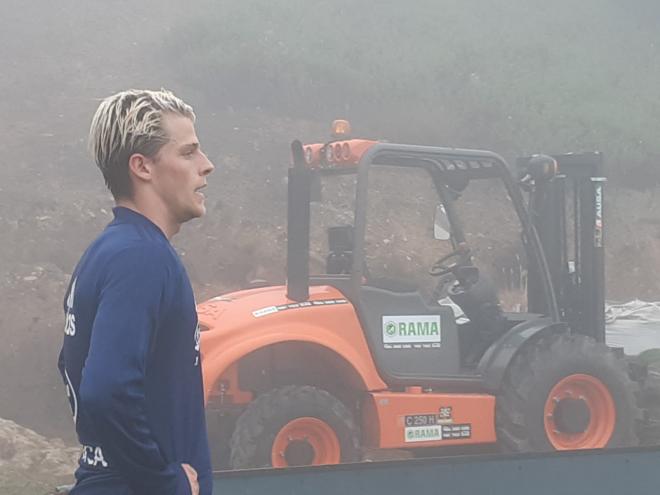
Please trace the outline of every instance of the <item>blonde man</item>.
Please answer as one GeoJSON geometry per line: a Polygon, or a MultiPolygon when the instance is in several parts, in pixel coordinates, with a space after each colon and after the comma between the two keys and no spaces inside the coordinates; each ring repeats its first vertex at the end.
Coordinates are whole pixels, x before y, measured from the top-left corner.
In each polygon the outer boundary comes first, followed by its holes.
{"type": "Polygon", "coordinates": [[[195,116],[191,107],[168,91],[129,90],[110,96],[100,103],[90,127],[90,148],[116,203],[114,219],[88,248],[74,270],[65,300],[65,335],[59,363],[83,450],[72,494],[155,495],[209,495],[211,491],[210,462],[205,426],[199,348],[199,333],[193,293],[185,270],[170,242],[184,222],[205,214],[204,195],[201,191],[214,167],[201,150],[194,128],[195,116]]]}

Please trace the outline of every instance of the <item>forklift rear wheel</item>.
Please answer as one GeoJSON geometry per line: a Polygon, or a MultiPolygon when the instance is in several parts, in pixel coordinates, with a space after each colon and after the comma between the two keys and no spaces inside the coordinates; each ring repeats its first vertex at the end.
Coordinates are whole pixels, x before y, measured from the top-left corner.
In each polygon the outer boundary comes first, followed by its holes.
{"type": "Polygon", "coordinates": [[[641,412],[636,403],[636,384],[629,378],[625,362],[604,345],[584,336],[563,334],[543,337],[525,346],[510,365],[502,390],[497,399],[496,422],[498,437],[505,450],[518,452],[533,451],[566,450],[632,446],[638,444],[636,428],[641,412]]]}
{"type": "Polygon", "coordinates": [[[327,392],[313,386],[287,386],[264,393],[250,404],[238,420],[231,441],[231,464],[233,468],[238,469],[261,467],[284,467],[308,465],[337,464],[341,462],[353,462],[359,460],[359,432],[353,416],[343,403],[327,392]]]}

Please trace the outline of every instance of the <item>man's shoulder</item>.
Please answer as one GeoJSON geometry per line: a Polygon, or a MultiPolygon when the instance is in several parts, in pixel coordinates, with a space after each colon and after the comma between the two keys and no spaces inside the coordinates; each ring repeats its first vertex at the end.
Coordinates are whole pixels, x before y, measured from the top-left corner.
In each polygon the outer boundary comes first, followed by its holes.
{"type": "Polygon", "coordinates": [[[132,225],[115,225],[105,229],[93,242],[88,249],[89,256],[95,260],[95,264],[107,265],[126,264],[132,265],[136,268],[153,266],[154,264],[174,267],[178,266],[178,257],[172,247],[166,239],[153,236],[146,236],[132,225]]]}

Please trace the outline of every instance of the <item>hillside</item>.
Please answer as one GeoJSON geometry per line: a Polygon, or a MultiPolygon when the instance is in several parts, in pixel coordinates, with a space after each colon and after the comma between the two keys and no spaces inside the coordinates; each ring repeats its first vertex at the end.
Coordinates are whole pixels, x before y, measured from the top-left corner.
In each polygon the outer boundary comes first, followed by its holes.
{"type": "MultiPolygon", "coordinates": [[[[193,0],[184,6],[172,1],[93,3],[8,0],[2,3],[0,19],[0,116],[0,327],[5,343],[0,349],[0,415],[45,434],[73,440],[72,427],[55,365],[61,338],[63,292],[70,273],[82,250],[109,220],[112,202],[85,150],[86,127],[99,99],[125,87],[168,87],[195,105],[201,141],[217,168],[209,183],[207,217],[186,227],[175,240],[194,283],[198,300],[237,287],[256,277],[283,281],[285,242],[285,180],[291,139],[318,140],[326,137],[330,119],[349,117],[355,129],[370,137],[440,145],[491,148],[509,158],[536,151],[559,152],[601,148],[608,156],[608,296],[612,299],[660,299],[660,282],[654,272],[660,262],[658,174],[660,108],[656,93],[660,58],[651,20],[659,12],[654,2],[638,0],[623,5],[615,1],[554,2],[420,1],[405,10],[399,2],[325,2],[292,0],[286,2],[193,0]]],[[[506,245],[493,231],[493,245],[506,245]]],[[[484,225],[501,220],[484,216],[484,225]]]]}

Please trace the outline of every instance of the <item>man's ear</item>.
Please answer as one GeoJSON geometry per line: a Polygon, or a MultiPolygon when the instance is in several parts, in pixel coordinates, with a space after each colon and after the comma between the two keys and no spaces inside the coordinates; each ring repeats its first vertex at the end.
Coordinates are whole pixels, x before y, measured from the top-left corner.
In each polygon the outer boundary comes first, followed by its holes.
{"type": "Polygon", "coordinates": [[[135,153],[129,157],[128,164],[129,172],[135,179],[147,182],[151,180],[153,169],[152,171],[153,164],[152,160],[140,153],[135,153]]]}

